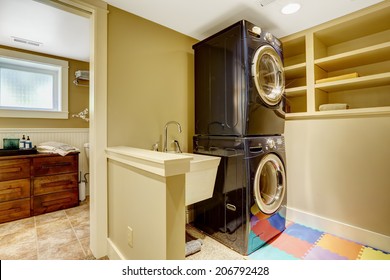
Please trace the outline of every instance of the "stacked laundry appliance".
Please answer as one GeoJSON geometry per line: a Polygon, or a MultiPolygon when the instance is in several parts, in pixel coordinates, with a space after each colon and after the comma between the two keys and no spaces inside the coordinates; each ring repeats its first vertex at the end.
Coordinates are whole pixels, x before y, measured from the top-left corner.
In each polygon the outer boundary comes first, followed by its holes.
{"type": "Polygon", "coordinates": [[[194,153],[217,156],[221,158],[212,198],[194,204],[194,225],[215,239],[244,255],[252,253],[285,229],[286,199],[285,145],[283,136],[284,130],[284,84],[283,59],[281,42],[270,33],[247,21],[243,20],[192,46],[195,56],[195,135],[193,139],[194,153]]]}

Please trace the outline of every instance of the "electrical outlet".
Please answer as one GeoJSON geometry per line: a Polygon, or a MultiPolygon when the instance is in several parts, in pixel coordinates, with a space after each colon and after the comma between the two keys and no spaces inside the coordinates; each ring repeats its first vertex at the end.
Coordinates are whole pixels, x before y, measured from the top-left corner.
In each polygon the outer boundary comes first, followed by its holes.
{"type": "Polygon", "coordinates": [[[133,231],[131,227],[129,225],[127,228],[127,240],[128,246],[132,248],[133,246],[133,231]]]}

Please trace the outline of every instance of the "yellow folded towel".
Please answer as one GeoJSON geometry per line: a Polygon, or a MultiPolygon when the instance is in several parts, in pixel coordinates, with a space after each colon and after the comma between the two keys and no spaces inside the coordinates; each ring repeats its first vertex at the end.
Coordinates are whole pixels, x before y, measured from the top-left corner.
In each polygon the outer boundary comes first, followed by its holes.
{"type": "Polygon", "coordinates": [[[342,80],[355,78],[359,77],[358,73],[354,72],[355,73],[352,73],[336,76],[322,79],[316,80],[316,84],[324,83],[328,82],[332,82],[342,80]]]}
{"type": "Polygon", "coordinates": [[[344,110],[349,108],[349,106],[348,104],[340,103],[335,103],[333,104],[323,104],[319,106],[319,111],[323,111],[336,110],[344,110]]]}

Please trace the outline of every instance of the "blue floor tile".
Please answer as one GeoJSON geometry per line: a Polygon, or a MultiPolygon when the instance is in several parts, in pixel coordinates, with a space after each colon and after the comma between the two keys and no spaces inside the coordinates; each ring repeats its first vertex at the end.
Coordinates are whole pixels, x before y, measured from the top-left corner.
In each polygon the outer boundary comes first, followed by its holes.
{"type": "Polygon", "coordinates": [[[286,229],[283,234],[287,234],[308,242],[312,244],[316,244],[314,243],[325,233],[320,231],[298,224],[295,223],[286,228],[286,229]]]}
{"type": "Polygon", "coordinates": [[[271,245],[267,245],[262,247],[258,250],[248,256],[249,261],[250,260],[299,260],[299,259],[283,251],[273,247],[271,245]]]}

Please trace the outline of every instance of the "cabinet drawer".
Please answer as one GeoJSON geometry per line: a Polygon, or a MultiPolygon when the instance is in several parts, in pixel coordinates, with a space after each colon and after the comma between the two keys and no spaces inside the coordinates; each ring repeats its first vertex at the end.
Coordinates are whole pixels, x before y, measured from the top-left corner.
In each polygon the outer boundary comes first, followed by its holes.
{"type": "Polygon", "coordinates": [[[0,181],[12,180],[25,178],[29,178],[30,176],[30,160],[28,159],[16,159],[14,160],[0,160],[0,181]]]}
{"type": "Polygon", "coordinates": [[[19,179],[21,180],[16,180],[0,182],[0,202],[24,198],[29,198],[30,196],[30,179],[19,179]]]}
{"type": "Polygon", "coordinates": [[[0,203],[0,223],[25,218],[30,216],[30,198],[26,198],[24,199],[23,199],[0,203]]]}
{"type": "Polygon", "coordinates": [[[78,188],[78,176],[77,172],[72,174],[66,174],[54,175],[39,177],[35,177],[33,181],[34,191],[33,190],[34,195],[39,195],[69,190],[73,188],[78,188]]]}
{"type": "Polygon", "coordinates": [[[33,196],[33,215],[37,215],[50,212],[68,208],[70,207],[79,206],[78,193],[78,189],[73,189],[70,191],[58,192],[56,193],[37,196],[33,196]]]}
{"type": "Polygon", "coordinates": [[[74,155],[61,156],[45,157],[38,157],[33,159],[33,175],[38,176],[56,174],[78,172],[78,154],[74,155]]]}

